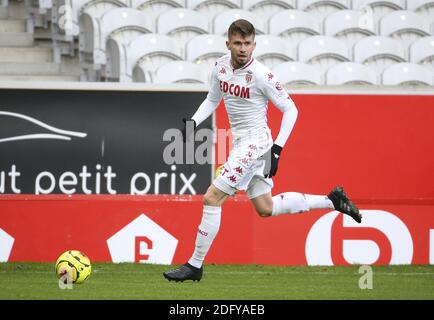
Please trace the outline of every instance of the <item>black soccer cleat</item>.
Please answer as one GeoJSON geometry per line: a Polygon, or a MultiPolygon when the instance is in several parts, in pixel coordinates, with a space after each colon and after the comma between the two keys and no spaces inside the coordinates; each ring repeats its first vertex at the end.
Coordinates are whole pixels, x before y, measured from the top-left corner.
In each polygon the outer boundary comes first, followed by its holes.
{"type": "Polygon", "coordinates": [[[361,223],[362,217],[362,216],[359,212],[359,210],[346,195],[342,187],[336,187],[329,193],[328,197],[332,202],[335,208],[335,210],[339,211],[352,217],[356,222],[361,223]]]}
{"type": "Polygon", "coordinates": [[[186,280],[200,281],[202,277],[203,273],[203,267],[199,268],[197,268],[193,266],[188,263],[186,263],[178,268],[164,272],[163,271],[163,275],[167,280],[171,281],[182,282],[186,280]]]}

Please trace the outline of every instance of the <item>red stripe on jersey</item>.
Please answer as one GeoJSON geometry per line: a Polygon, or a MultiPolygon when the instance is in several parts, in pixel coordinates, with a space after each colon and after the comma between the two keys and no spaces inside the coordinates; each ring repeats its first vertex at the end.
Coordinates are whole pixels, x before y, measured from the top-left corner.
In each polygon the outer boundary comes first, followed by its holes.
{"type": "Polygon", "coordinates": [[[241,70],[242,70],[246,68],[253,62],[254,58],[252,56],[251,59],[243,68],[242,66],[241,70]]]}

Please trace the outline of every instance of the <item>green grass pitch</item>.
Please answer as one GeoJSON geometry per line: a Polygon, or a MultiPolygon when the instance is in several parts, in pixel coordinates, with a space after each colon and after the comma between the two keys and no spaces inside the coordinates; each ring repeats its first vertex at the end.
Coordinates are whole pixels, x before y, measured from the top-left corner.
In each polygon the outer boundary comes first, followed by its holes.
{"type": "Polygon", "coordinates": [[[60,289],[54,271],[54,263],[15,263],[0,263],[0,299],[36,299],[41,300],[50,299],[105,299],[186,300],[282,300],[305,299],[313,300],[334,299],[434,299],[434,266],[372,266],[373,289],[359,289],[359,279],[364,275],[359,272],[359,266],[339,267],[275,266],[253,265],[205,265],[204,276],[200,282],[186,282],[182,283],[168,282],[161,273],[171,267],[160,265],[123,263],[119,264],[105,263],[94,263],[91,276],[84,284],[74,285],[72,289],[60,289]]]}

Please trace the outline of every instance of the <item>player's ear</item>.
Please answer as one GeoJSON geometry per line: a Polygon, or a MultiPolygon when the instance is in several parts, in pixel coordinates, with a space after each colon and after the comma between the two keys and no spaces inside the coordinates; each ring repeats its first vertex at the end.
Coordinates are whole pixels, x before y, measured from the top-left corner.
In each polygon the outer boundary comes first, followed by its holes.
{"type": "Polygon", "coordinates": [[[226,41],[226,45],[228,50],[230,50],[230,42],[228,41],[226,41]]]}

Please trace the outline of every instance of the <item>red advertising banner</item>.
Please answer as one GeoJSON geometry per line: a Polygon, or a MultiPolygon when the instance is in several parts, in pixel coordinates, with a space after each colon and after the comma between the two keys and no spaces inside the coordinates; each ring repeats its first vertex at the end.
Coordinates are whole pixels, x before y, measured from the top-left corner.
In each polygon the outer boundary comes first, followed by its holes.
{"type": "MultiPolygon", "coordinates": [[[[61,252],[70,249],[82,250],[94,261],[158,263],[184,263],[192,255],[196,235],[202,212],[202,196],[63,196],[14,196],[1,196],[0,205],[0,261],[54,261],[61,252]]],[[[298,265],[395,264],[434,264],[434,203],[420,202],[409,205],[397,204],[359,204],[364,218],[361,224],[335,211],[318,210],[300,214],[265,218],[258,217],[246,195],[237,195],[226,202],[223,207],[221,228],[207,258],[207,263],[298,265]]]]}
{"type": "MultiPolygon", "coordinates": [[[[264,218],[258,216],[246,196],[241,192],[223,204],[222,222],[220,230],[207,257],[207,263],[248,263],[290,265],[401,264],[434,264],[434,96],[382,95],[327,95],[299,94],[292,96],[299,110],[299,118],[281,156],[273,194],[292,191],[313,194],[327,194],[335,185],[343,185],[349,195],[362,210],[363,222],[357,225],[348,217],[333,211],[319,210],[301,214],[264,218]]],[[[59,254],[68,249],[82,250],[94,261],[161,263],[184,263],[192,254],[198,226],[202,215],[202,196],[150,195],[137,196],[115,195],[0,195],[0,261],[55,261],[59,254]]],[[[269,105],[269,125],[275,138],[280,126],[281,112],[269,105]]],[[[224,107],[220,106],[216,116],[218,129],[229,128],[224,107]]],[[[4,171],[0,182],[9,177],[4,171]]],[[[219,143],[216,150],[222,149],[219,143]]]]}
{"type": "MultiPolygon", "coordinates": [[[[382,95],[346,95],[299,94],[291,96],[299,111],[298,118],[292,133],[282,151],[278,174],[274,180],[274,192],[296,191],[314,194],[325,194],[336,185],[343,185],[352,197],[363,199],[409,199],[434,198],[434,96],[382,95]]],[[[268,124],[272,130],[273,138],[277,137],[280,127],[282,113],[270,103],[268,110],[269,119],[268,124]]],[[[217,126],[220,130],[229,126],[225,108],[222,104],[217,110],[217,126]]]]}

